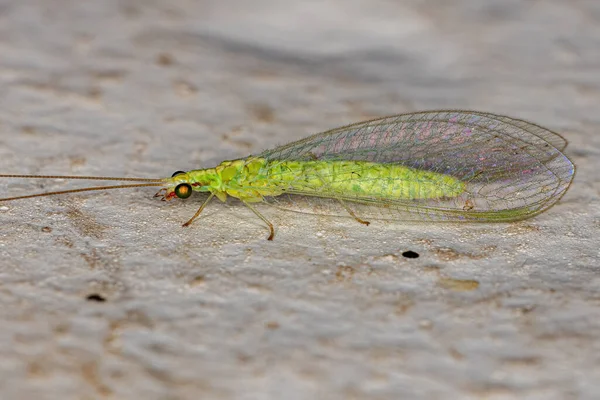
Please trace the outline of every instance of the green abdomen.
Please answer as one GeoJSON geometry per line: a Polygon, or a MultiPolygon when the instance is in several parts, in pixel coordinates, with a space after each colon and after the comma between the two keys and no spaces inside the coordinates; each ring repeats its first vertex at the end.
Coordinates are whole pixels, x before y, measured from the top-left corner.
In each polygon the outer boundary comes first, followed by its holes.
{"type": "Polygon", "coordinates": [[[247,182],[253,187],[257,188],[264,195],[276,195],[287,192],[328,197],[360,197],[380,199],[426,199],[459,196],[465,189],[465,183],[451,176],[392,164],[384,164],[359,161],[265,161],[257,175],[247,182]]]}

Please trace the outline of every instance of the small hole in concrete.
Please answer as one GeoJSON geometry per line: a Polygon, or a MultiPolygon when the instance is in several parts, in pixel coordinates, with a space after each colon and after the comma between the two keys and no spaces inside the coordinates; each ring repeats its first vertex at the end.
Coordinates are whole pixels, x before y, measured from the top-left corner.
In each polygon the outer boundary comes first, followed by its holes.
{"type": "Polygon", "coordinates": [[[105,302],[106,300],[106,298],[99,294],[95,293],[93,294],[91,294],[86,297],[86,300],[90,301],[99,302],[105,302]]]}
{"type": "Polygon", "coordinates": [[[419,256],[419,254],[413,251],[409,250],[402,253],[402,256],[406,258],[412,258],[410,259],[418,258],[419,256]]]}

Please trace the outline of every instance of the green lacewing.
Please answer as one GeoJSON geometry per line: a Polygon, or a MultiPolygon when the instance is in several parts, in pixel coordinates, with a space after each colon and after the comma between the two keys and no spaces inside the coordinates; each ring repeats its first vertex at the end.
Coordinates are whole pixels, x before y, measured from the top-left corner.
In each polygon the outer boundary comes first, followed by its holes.
{"type": "Polygon", "coordinates": [[[85,191],[154,186],[163,186],[155,196],[165,200],[188,198],[194,191],[207,193],[208,197],[184,227],[190,225],[214,197],[224,202],[229,195],[240,200],[268,225],[270,233],[269,240],[274,238],[274,226],[254,207],[254,203],[267,202],[284,209],[310,212],[328,215],[347,215],[366,225],[373,219],[468,222],[504,222],[525,219],[545,211],[557,202],[569,188],[575,173],[575,166],[563,152],[568,143],[562,136],[538,125],[518,119],[483,112],[456,110],[441,110],[410,113],[365,121],[334,129],[245,158],[225,161],[213,168],[176,172],[171,177],[154,179],[144,178],[1,174],[2,178],[72,179],[138,182],[118,185],[89,187],[37,194],[0,198],[4,201],[85,191]]]}

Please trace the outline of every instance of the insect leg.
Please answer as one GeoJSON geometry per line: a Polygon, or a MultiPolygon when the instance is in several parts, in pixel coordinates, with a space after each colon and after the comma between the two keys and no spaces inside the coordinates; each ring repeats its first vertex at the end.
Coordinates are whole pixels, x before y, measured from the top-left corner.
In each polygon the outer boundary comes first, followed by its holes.
{"type": "MultiPolygon", "coordinates": [[[[356,216],[356,215],[347,205],[341,198],[337,198],[337,199],[348,213],[358,222],[367,226],[371,223],[370,222],[362,219],[356,216]]],[[[317,177],[322,181],[324,186],[328,184],[327,183],[323,177],[322,177],[317,174],[317,177]]]]}
{"type": "Polygon", "coordinates": [[[212,199],[214,196],[214,194],[212,192],[207,199],[201,206],[193,216],[192,218],[182,225],[182,226],[186,227],[190,225],[200,214],[206,206],[212,199]]]}
{"type": "Polygon", "coordinates": [[[267,224],[270,230],[270,236],[269,234],[268,240],[273,240],[274,236],[274,229],[273,224],[266,219],[262,214],[247,202],[242,200],[243,203],[250,209],[261,219],[267,224]]]}
{"type": "Polygon", "coordinates": [[[355,214],[340,197],[338,200],[345,209],[356,221],[360,223],[368,226],[371,223],[356,216],[355,214]]]}

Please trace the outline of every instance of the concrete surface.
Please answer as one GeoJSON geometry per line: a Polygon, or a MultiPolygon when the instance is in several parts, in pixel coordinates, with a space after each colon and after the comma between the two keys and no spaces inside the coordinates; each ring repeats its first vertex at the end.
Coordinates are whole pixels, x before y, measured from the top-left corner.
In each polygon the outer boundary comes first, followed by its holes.
{"type": "MultiPolygon", "coordinates": [[[[202,219],[187,230],[180,226],[196,209],[202,198],[166,203],[153,199],[153,187],[0,203],[0,399],[600,399],[600,174],[600,1],[439,0],[435,1],[127,0],[1,0],[0,5],[0,169],[3,173],[111,175],[157,177],[246,155],[326,129],[371,117],[432,108],[476,109],[525,118],[563,133],[570,143],[567,151],[579,168],[573,186],[557,206],[532,220],[500,225],[428,225],[397,222],[360,226],[350,219],[283,213],[269,207],[260,208],[277,226],[276,241],[267,243],[264,225],[239,203],[211,204],[202,219]],[[421,255],[412,259],[401,256],[408,249],[421,255]]],[[[78,182],[1,180],[0,196],[72,188],[78,182]]]]}

